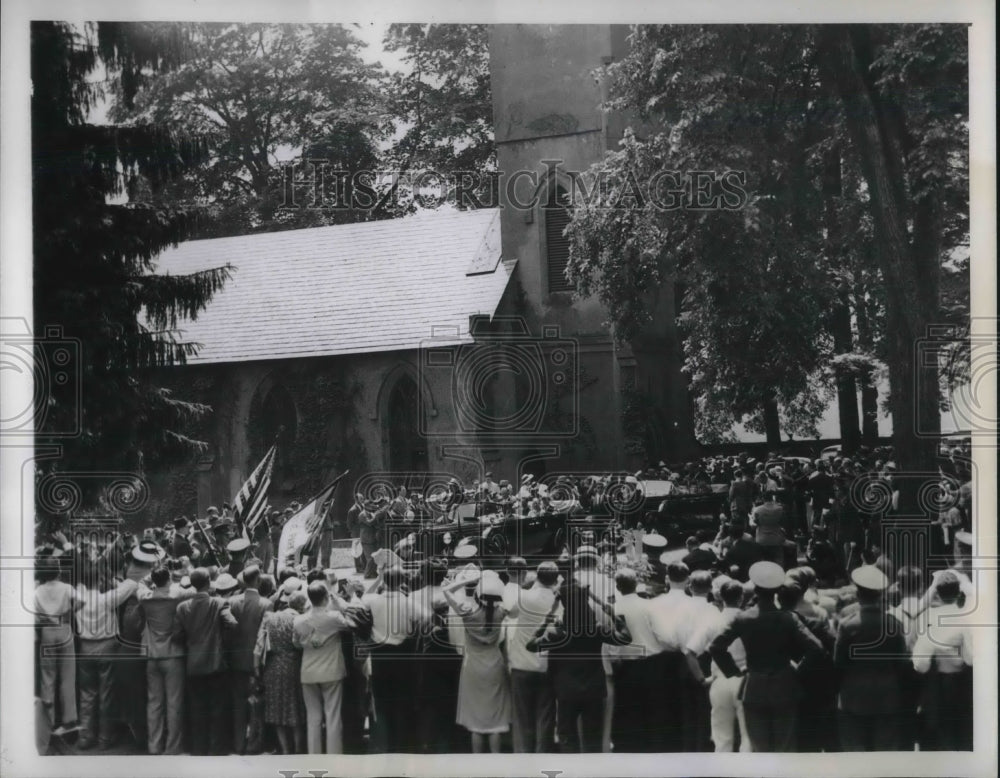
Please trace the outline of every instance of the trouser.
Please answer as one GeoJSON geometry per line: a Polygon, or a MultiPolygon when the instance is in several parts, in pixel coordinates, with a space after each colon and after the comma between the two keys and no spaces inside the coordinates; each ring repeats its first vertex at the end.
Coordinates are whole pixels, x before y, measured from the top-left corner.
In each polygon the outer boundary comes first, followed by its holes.
{"type": "Polygon", "coordinates": [[[139,746],[145,749],[147,742],[146,722],[147,692],[146,686],[147,670],[147,659],[137,646],[124,644],[118,639],[118,655],[114,661],[115,687],[122,691],[118,701],[118,716],[139,746]]]}
{"type": "Polygon", "coordinates": [[[839,710],[838,715],[838,727],[841,750],[848,752],[881,751],[895,751],[903,749],[901,737],[901,717],[895,713],[861,715],[839,710]]]}
{"type": "Polygon", "coordinates": [[[343,688],[342,680],[323,683],[302,683],[303,695],[306,711],[308,753],[313,754],[343,754],[343,731],[341,715],[343,688]],[[322,733],[325,723],[325,751],[322,733]]]}
{"type": "Polygon", "coordinates": [[[411,713],[414,705],[412,675],[413,650],[410,642],[406,641],[400,645],[381,645],[373,647],[370,652],[371,664],[371,681],[376,720],[382,746],[389,753],[407,753],[410,749],[410,734],[413,725],[411,713]]]}
{"type": "Polygon", "coordinates": [[[147,713],[148,749],[150,754],[167,754],[174,755],[183,753],[184,694],[184,660],[181,656],[147,660],[147,713]]]}
{"type": "Polygon", "coordinates": [[[229,740],[227,728],[229,716],[229,690],[227,686],[228,673],[218,672],[213,674],[188,676],[186,685],[189,716],[191,755],[226,755],[229,751],[229,740]]]}
{"type": "Polygon", "coordinates": [[[717,676],[709,689],[711,734],[715,752],[730,753],[734,751],[736,726],[738,725],[740,738],[739,751],[745,753],[751,750],[743,704],[737,697],[743,679],[740,675],[729,678],[717,676]]]}
{"type": "Polygon", "coordinates": [[[661,714],[654,719],[661,729],[660,742],[656,750],[671,753],[679,753],[684,751],[684,719],[685,713],[682,707],[682,680],[687,673],[684,656],[681,652],[668,651],[655,656],[661,667],[655,677],[659,680],[660,698],[658,705],[661,714]]]}
{"type": "Polygon", "coordinates": [[[604,698],[595,699],[559,699],[557,705],[557,728],[562,753],[599,753],[602,749],[604,698]]]}
{"type": "Polygon", "coordinates": [[[612,741],[616,753],[647,753],[659,751],[663,732],[657,722],[657,713],[664,701],[661,690],[662,679],[657,680],[657,675],[662,669],[662,660],[657,655],[645,658],[625,660],[619,663],[615,670],[615,691],[614,716],[612,727],[612,741]]]}
{"type": "Polygon", "coordinates": [[[249,699],[252,673],[234,670],[229,672],[229,681],[231,698],[233,750],[236,754],[242,755],[246,753],[247,739],[247,727],[249,719],[249,699]]]}
{"type": "Polygon", "coordinates": [[[695,681],[686,665],[680,680],[680,699],[683,712],[682,725],[683,751],[688,753],[711,752],[710,729],[711,716],[708,689],[695,681]]]}
{"type": "Polygon", "coordinates": [[[363,577],[368,579],[377,577],[377,570],[373,555],[380,547],[378,543],[365,543],[361,543],[363,553],[364,565],[364,572],[363,577]]]}
{"type": "Polygon", "coordinates": [[[748,671],[743,701],[748,733],[752,752],[789,752],[796,750],[796,717],[801,697],[801,689],[797,676],[790,667],[772,671],[748,671]]]}
{"type": "Polygon", "coordinates": [[[549,753],[552,747],[555,718],[555,701],[550,676],[545,672],[537,672],[511,669],[510,673],[513,710],[513,724],[512,729],[513,749],[515,753],[549,753]]]}
{"type": "Polygon", "coordinates": [[[40,632],[40,654],[38,663],[40,680],[40,697],[47,709],[51,725],[72,723],[77,721],[76,674],[76,661],[73,635],[68,625],[57,627],[41,627],[40,632]],[[57,694],[59,705],[58,712],[56,708],[57,694]]]}
{"type": "Polygon", "coordinates": [[[114,736],[115,670],[118,642],[115,637],[97,640],[81,639],[78,666],[80,686],[80,742],[91,743],[96,739],[103,745],[110,745],[114,736]]]}
{"type": "Polygon", "coordinates": [[[973,749],[973,700],[972,669],[968,668],[958,673],[942,673],[934,669],[926,676],[921,702],[923,714],[921,747],[929,751],[968,751],[973,749]]]}

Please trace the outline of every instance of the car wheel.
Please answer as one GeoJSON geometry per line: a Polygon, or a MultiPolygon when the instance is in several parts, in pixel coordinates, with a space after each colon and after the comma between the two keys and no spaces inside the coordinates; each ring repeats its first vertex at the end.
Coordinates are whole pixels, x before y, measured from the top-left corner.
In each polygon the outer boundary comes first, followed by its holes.
{"type": "Polygon", "coordinates": [[[487,540],[485,549],[487,553],[492,556],[506,557],[507,553],[508,545],[506,537],[501,533],[491,533],[487,540]]]}

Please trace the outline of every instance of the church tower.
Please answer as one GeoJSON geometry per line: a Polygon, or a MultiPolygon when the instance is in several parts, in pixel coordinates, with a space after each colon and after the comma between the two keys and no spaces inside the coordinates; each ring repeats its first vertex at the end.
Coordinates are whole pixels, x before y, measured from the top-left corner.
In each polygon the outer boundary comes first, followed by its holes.
{"type": "MultiPolygon", "coordinates": [[[[503,260],[516,260],[514,295],[507,308],[523,318],[535,337],[564,339],[574,344],[578,373],[560,404],[578,413],[573,434],[552,438],[559,448],[556,461],[537,468],[541,472],[593,467],[634,470],[692,455],[696,446],[685,378],[680,370],[681,351],[675,320],[674,284],[666,284],[656,292],[656,321],[630,344],[615,344],[606,309],[596,298],[576,299],[564,275],[570,247],[562,232],[571,217],[566,206],[572,172],[582,172],[619,145],[628,119],[601,111],[607,88],[598,70],[626,53],[628,28],[622,25],[495,25],[490,28],[490,67],[498,164],[500,169],[501,243],[503,260]]],[[[532,455],[529,446],[520,455],[532,455]]]]}

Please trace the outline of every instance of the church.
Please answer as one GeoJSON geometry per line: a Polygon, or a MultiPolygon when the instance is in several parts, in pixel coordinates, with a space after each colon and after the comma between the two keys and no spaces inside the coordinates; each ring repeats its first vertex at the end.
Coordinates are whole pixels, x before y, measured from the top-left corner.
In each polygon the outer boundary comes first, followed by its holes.
{"type": "Polygon", "coordinates": [[[500,185],[499,207],[462,211],[444,208],[400,219],[186,242],[158,257],[158,273],[181,274],[231,263],[234,274],[199,317],[178,323],[184,339],[201,345],[187,365],[168,370],[163,381],[180,396],[213,408],[190,431],[210,447],[196,462],[152,475],[148,521],[160,524],[180,514],[194,515],[230,500],[274,440],[279,444],[269,499],[276,508],[308,497],[331,479],[349,469],[336,501],[345,511],[354,491],[378,481],[419,486],[421,476],[478,480],[491,471],[495,480],[644,468],[660,460],[677,461],[697,452],[675,318],[675,290],[670,283],[657,291],[655,324],[629,343],[616,343],[605,309],[596,299],[578,299],[566,278],[569,171],[584,171],[621,140],[627,118],[600,111],[605,88],[595,71],[625,52],[627,27],[605,25],[497,25],[490,28],[490,67],[497,157],[501,177],[537,181],[533,203],[500,185]]]}

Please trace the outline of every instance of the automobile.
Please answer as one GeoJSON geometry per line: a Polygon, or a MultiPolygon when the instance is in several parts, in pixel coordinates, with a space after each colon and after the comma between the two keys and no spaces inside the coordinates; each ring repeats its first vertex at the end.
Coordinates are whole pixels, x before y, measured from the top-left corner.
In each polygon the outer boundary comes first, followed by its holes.
{"type": "Polygon", "coordinates": [[[686,538],[700,530],[718,528],[720,515],[728,514],[729,485],[715,484],[699,489],[680,487],[670,481],[646,481],[644,485],[645,496],[643,508],[643,522],[647,530],[653,529],[667,538],[669,546],[682,544],[686,538]]]}
{"type": "Polygon", "coordinates": [[[842,450],[841,445],[837,444],[826,447],[821,450],[819,458],[826,462],[830,462],[840,456],[842,450]]]}

